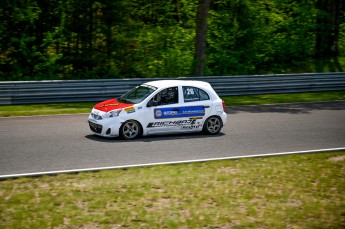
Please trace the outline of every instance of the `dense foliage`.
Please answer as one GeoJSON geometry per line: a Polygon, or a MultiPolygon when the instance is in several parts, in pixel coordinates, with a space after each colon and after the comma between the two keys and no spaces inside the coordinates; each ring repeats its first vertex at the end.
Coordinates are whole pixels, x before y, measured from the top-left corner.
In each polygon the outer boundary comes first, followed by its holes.
{"type": "MultiPolygon", "coordinates": [[[[156,0],[0,0],[0,80],[80,79],[100,78],[163,77],[189,76],[193,74],[193,60],[195,40],[196,20],[198,0],[171,0],[163,2],[156,0]]],[[[280,73],[292,66],[297,66],[314,57],[322,57],[323,53],[318,52],[323,43],[316,41],[331,40],[330,48],[337,44],[336,52],[332,52],[334,57],[345,56],[345,26],[342,1],[332,0],[215,0],[210,4],[208,24],[205,75],[223,75],[269,73],[280,73]],[[333,28],[339,33],[325,29],[334,24],[335,20],[323,20],[322,17],[328,19],[336,18],[338,26],[333,28]],[[335,13],[327,11],[329,3],[341,9],[335,13]],[[336,34],[335,38],[326,35],[336,34]],[[324,28],[319,28],[322,21],[324,28]]]]}

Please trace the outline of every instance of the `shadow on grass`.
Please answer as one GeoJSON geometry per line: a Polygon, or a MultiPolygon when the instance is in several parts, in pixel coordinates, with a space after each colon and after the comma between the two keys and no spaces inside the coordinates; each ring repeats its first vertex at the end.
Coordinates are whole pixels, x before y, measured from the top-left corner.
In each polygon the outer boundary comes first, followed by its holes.
{"type": "Polygon", "coordinates": [[[180,140],[188,140],[204,138],[215,138],[225,136],[225,134],[221,132],[222,133],[220,133],[216,135],[208,135],[201,133],[192,133],[178,134],[162,135],[158,135],[144,136],[131,140],[124,140],[118,137],[111,138],[107,138],[96,135],[91,134],[84,137],[87,138],[87,139],[100,142],[117,143],[122,143],[127,142],[127,143],[131,142],[135,143],[136,142],[152,142],[159,141],[180,140]]]}
{"type": "Polygon", "coordinates": [[[307,114],[315,110],[345,110],[345,101],[334,101],[330,102],[319,102],[307,103],[287,104],[265,105],[258,105],[240,106],[228,107],[227,109],[227,113],[230,114],[234,114],[243,112],[254,113],[277,113],[300,114],[307,114]]]}

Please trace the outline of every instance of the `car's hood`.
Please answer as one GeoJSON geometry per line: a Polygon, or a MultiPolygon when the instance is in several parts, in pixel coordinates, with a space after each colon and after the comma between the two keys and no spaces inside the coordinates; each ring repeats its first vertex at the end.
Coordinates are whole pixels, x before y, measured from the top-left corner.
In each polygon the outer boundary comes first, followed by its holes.
{"type": "Polygon", "coordinates": [[[134,105],[134,104],[118,102],[116,99],[111,99],[99,103],[94,106],[95,109],[105,112],[107,112],[111,111],[115,109],[126,108],[134,105]]]}

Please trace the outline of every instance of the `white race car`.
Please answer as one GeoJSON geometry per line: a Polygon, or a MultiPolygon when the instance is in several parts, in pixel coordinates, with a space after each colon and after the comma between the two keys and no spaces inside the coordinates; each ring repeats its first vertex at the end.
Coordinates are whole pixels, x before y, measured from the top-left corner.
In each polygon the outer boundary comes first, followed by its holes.
{"type": "Polygon", "coordinates": [[[194,132],[198,132],[202,131],[208,134],[218,134],[227,121],[227,115],[225,112],[225,105],[224,101],[220,99],[209,83],[200,81],[168,80],[160,80],[145,83],[132,89],[124,95],[118,98],[105,101],[94,106],[88,120],[91,131],[98,135],[106,137],[115,137],[119,136],[125,139],[133,139],[142,135],[194,132]]]}

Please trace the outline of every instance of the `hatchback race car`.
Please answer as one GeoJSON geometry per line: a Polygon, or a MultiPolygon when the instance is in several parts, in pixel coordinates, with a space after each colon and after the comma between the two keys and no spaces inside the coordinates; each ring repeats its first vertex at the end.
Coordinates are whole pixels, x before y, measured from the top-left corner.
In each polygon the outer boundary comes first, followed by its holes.
{"type": "Polygon", "coordinates": [[[200,81],[170,80],[159,80],[145,83],[134,88],[119,98],[108,100],[95,105],[90,114],[88,120],[89,126],[92,132],[103,137],[115,137],[119,136],[125,139],[133,139],[142,135],[179,133],[192,132],[203,132],[207,134],[218,134],[227,121],[227,115],[225,112],[225,105],[224,101],[220,99],[209,83],[200,81]]]}

